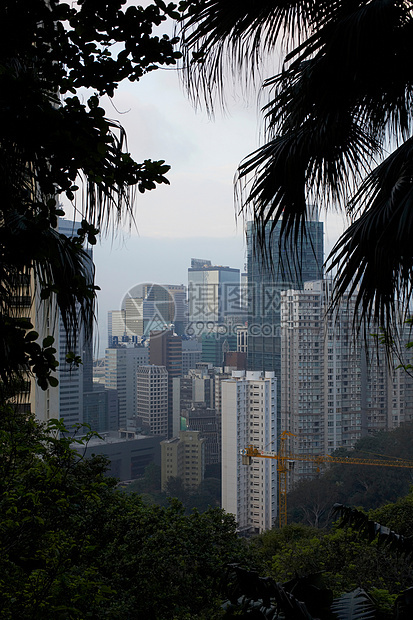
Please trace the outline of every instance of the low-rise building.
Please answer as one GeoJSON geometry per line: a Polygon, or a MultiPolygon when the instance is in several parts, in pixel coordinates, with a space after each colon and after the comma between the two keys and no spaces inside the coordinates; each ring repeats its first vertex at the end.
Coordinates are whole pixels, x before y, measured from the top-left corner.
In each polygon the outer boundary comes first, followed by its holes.
{"type": "Polygon", "coordinates": [[[205,445],[206,439],[202,438],[200,431],[188,431],[179,431],[179,436],[161,442],[161,481],[162,489],[164,489],[168,480],[172,477],[176,477],[180,478],[185,486],[191,488],[197,487],[202,481],[204,477],[205,465],[205,445]]]}

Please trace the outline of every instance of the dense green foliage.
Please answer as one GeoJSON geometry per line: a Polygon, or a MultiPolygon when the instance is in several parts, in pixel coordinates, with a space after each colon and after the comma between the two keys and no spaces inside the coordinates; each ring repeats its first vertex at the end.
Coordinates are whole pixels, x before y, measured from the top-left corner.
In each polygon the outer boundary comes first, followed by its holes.
{"type": "MultiPolygon", "coordinates": [[[[61,424],[53,421],[47,429],[18,414],[10,407],[2,407],[0,478],[0,604],[4,618],[109,618],[143,617],[155,620],[232,617],[233,613],[261,613],[257,617],[310,617],[325,618],[335,596],[338,608],[362,610],[380,609],[380,618],[390,618],[389,611],[397,600],[399,605],[409,605],[408,596],[402,593],[413,583],[411,557],[403,538],[368,520],[367,516],[353,510],[345,512],[348,524],[345,528],[334,527],[330,532],[301,525],[291,525],[282,530],[273,530],[253,539],[248,550],[237,536],[233,519],[218,508],[186,515],[183,505],[174,499],[166,506],[148,505],[136,492],[126,493],[116,488],[116,481],[105,476],[106,462],[100,458],[84,460],[71,447],[76,438],[67,436],[61,424]],[[235,562],[244,566],[254,565],[259,571],[253,574],[240,568],[226,568],[235,562]],[[360,537],[359,531],[370,533],[368,538],[360,537]],[[283,616],[287,605],[292,613],[283,616]]],[[[369,517],[408,536],[412,534],[413,495],[375,510],[369,517]]],[[[155,488],[158,483],[155,468],[148,468],[146,484],[155,488]]]]}
{"type": "MultiPolygon", "coordinates": [[[[319,527],[331,523],[333,503],[340,503],[362,507],[367,510],[381,506],[386,503],[395,501],[408,493],[412,480],[410,469],[360,465],[350,465],[334,464],[325,469],[316,479],[300,483],[288,496],[288,522],[298,522],[319,527]]],[[[413,424],[406,423],[392,431],[376,433],[360,439],[350,453],[341,448],[340,454],[362,459],[379,458],[383,455],[394,460],[400,458],[413,461],[413,424]]]]}
{"type": "MultiPolygon", "coordinates": [[[[251,574],[249,580],[259,592],[259,597],[255,592],[255,598],[272,611],[258,617],[276,617],[275,612],[281,610],[281,617],[288,617],[289,595],[306,603],[306,610],[295,609],[293,618],[310,618],[306,614],[324,599],[326,605],[325,609],[317,609],[316,618],[331,618],[329,608],[337,613],[341,608],[344,618],[410,618],[413,610],[410,592],[413,585],[412,547],[411,538],[413,510],[412,494],[367,514],[352,508],[337,505],[335,511],[343,516],[330,531],[297,524],[287,526],[281,530],[268,531],[252,540],[251,549],[259,573],[270,576],[270,583],[260,582],[251,574]],[[333,605],[328,601],[327,590],[337,599],[333,605]],[[366,616],[363,615],[363,605],[366,605],[366,616]],[[282,592],[277,587],[283,581],[282,592]],[[397,616],[393,616],[393,609],[397,609],[397,616]],[[400,528],[391,528],[400,522],[400,528]]],[[[252,605],[251,595],[252,587],[247,588],[248,576],[242,574],[237,577],[239,597],[241,590],[248,599],[248,606],[252,605]]]]}
{"type": "Polygon", "coordinates": [[[64,619],[141,617],[151,619],[220,617],[220,587],[226,564],[233,561],[244,561],[246,548],[236,535],[234,519],[219,509],[211,509],[200,515],[196,510],[186,516],[181,504],[174,499],[167,507],[147,506],[136,493],[126,494],[116,489],[116,481],[105,476],[106,460],[99,458],[84,460],[70,447],[75,439],[67,437],[61,424],[52,422],[47,429],[15,413],[12,408],[2,407],[0,478],[0,598],[1,617],[12,620],[56,618],[64,619]]]}
{"type": "Polygon", "coordinates": [[[260,573],[271,576],[278,581],[288,581],[296,576],[302,577],[314,573],[322,572],[325,585],[331,589],[336,596],[358,587],[371,591],[382,589],[392,594],[396,594],[413,584],[413,572],[409,561],[375,543],[370,544],[359,537],[358,533],[351,529],[335,528],[330,532],[324,532],[308,526],[291,525],[286,527],[281,531],[273,530],[264,534],[253,543],[257,553],[260,573]]]}
{"type": "Polygon", "coordinates": [[[197,488],[189,488],[184,485],[181,478],[170,478],[167,483],[165,491],[161,491],[161,471],[160,467],[152,463],[146,467],[144,476],[136,480],[124,487],[124,490],[129,493],[137,493],[141,495],[144,502],[148,504],[156,504],[162,506],[168,506],[170,498],[175,498],[179,500],[185,509],[186,514],[190,514],[194,507],[200,512],[204,512],[211,507],[216,507],[221,505],[221,481],[214,478],[205,478],[197,488]]]}

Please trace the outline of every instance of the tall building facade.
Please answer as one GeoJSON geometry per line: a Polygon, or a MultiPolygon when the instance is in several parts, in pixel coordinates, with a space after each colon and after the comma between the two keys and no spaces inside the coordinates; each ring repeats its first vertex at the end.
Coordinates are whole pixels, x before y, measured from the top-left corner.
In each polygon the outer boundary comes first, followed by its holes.
{"type": "Polygon", "coordinates": [[[89,392],[84,392],[83,397],[83,421],[90,426],[93,431],[99,432],[118,431],[119,427],[119,422],[118,399],[116,390],[107,389],[101,384],[95,384],[93,390],[89,392]]]}
{"type": "Polygon", "coordinates": [[[323,263],[324,251],[323,224],[314,217],[313,221],[306,222],[306,236],[298,236],[298,241],[293,244],[286,244],[281,238],[281,221],[277,222],[271,233],[272,221],[266,225],[263,252],[258,248],[257,231],[253,222],[247,222],[247,262],[248,284],[248,335],[247,366],[249,370],[266,371],[273,371],[278,379],[277,404],[279,413],[281,403],[280,388],[281,366],[281,316],[280,312],[281,292],[292,288],[302,289],[305,281],[320,280],[323,276],[323,263]]]}
{"type": "MultiPolygon", "coordinates": [[[[49,307],[46,302],[41,303],[36,288],[33,274],[28,276],[25,283],[25,277],[18,292],[20,299],[16,311],[18,315],[29,319],[34,328],[40,335],[39,342],[50,335],[54,338],[54,347],[58,351],[56,356],[59,360],[59,333],[60,321],[53,319],[54,313],[59,313],[53,303],[49,307]],[[33,291],[33,299],[31,294],[33,291]]],[[[33,413],[38,421],[45,422],[51,419],[58,419],[60,414],[60,385],[42,390],[39,386],[35,377],[31,376],[24,384],[17,399],[13,402],[13,406],[19,411],[33,413]]],[[[52,374],[58,379],[58,372],[52,374]]]]}
{"type": "Polygon", "coordinates": [[[127,341],[128,337],[126,331],[126,310],[114,310],[108,312],[108,348],[114,347],[123,342],[127,341]]]}
{"type": "Polygon", "coordinates": [[[202,362],[210,364],[215,367],[223,367],[224,364],[225,354],[230,351],[237,351],[237,337],[236,332],[223,335],[218,332],[206,333],[202,334],[201,338],[202,348],[202,362]]]}
{"type": "Polygon", "coordinates": [[[178,335],[183,336],[186,332],[188,321],[187,287],[183,285],[173,285],[167,284],[163,285],[168,291],[173,300],[173,314],[172,321],[174,332],[178,335]]]}
{"type": "Polygon", "coordinates": [[[237,521],[240,532],[251,533],[259,533],[272,528],[275,522],[277,513],[277,482],[276,461],[271,459],[253,459],[250,467],[242,464],[241,451],[251,444],[262,450],[267,450],[276,445],[277,429],[276,402],[276,380],[273,372],[233,371],[231,379],[223,380],[221,384],[222,412],[222,506],[226,512],[233,513],[237,521]]]}
{"type": "MultiPolygon", "coordinates": [[[[281,313],[282,337],[281,349],[282,357],[281,388],[281,430],[290,431],[294,436],[289,438],[289,452],[294,454],[319,455],[330,454],[339,447],[351,448],[362,436],[381,430],[390,430],[413,418],[413,379],[402,369],[391,370],[384,349],[376,347],[373,338],[368,356],[362,338],[355,338],[353,327],[355,300],[351,298],[344,299],[340,307],[333,311],[328,308],[328,293],[331,289],[331,282],[327,281],[306,282],[303,290],[290,290],[282,292],[281,313]]],[[[294,480],[314,475],[316,466],[311,463],[296,462],[294,466],[294,480]]]]}
{"type": "MultiPolygon", "coordinates": [[[[31,377],[27,384],[28,389],[25,395],[28,401],[19,403],[19,408],[33,412],[38,420],[45,422],[52,418],[59,418],[63,420],[68,430],[73,430],[73,426],[83,423],[83,396],[84,392],[92,389],[92,372],[93,360],[92,351],[93,339],[91,334],[87,339],[82,325],[76,336],[76,345],[71,347],[73,353],[81,358],[82,363],[78,366],[66,363],[66,356],[69,351],[67,345],[67,337],[65,328],[55,301],[41,302],[33,274],[21,278],[18,294],[20,299],[18,310],[20,315],[29,318],[35,329],[40,335],[39,341],[50,335],[54,338],[54,347],[57,351],[56,356],[59,363],[55,375],[59,382],[58,386],[53,388],[49,387],[44,391],[39,388],[35,377],[31,377]]],[[[58,232],[68,238],[76,235],[78,223],[58,218],[58,232]]],[[[91,259],[86,266],[89,270],[90,282],[93,282],[93,254],[90,247],[85,250],[91,259]]]]}
{"type": "Polygon", "coordinates": [[[202,344],[195,339],[187,339],[182,341],[182,375],[184,376],[188,374],[191,369],[195,369],[197,364],[202,361],[202,344]]]}
{"type": "Polygon", "coordinates": [[[205,465],[213,465],[221,462],[219,434],[219,428],[218,421],[215,409],[210,408],[203,403],[194,403],[186,410],[181,411],[185,418],[187,429],[200,432],[201,437],[205,439],[205,465]]]}
{"type": "MultiPolygon", "coordinates": [[[[73,353],[81,358],[82,362],[78,367],[66,362],[66,356],[68,352],[67,345],[66,332],[63,322],[59,316],[59,333],[58,337],[59,365],[58,369],[59,389],[59,416],[64,422],[68,430],[84,421],[84,393],[93,391],[93,335],[87,336],[83,327],[80,327],[73,353]]],[[[77,225],[75,222],[59,219],[58,232],[70,237],[76,234],[77,225]]],[[[93,282],[93,253],[91,248],[85,248],[90,258],[90,282],[93,282]]]]}
{"type": "Polygon", "coordinates": [[[163,331],[153,331],[150,333],[149,354],[149,363],[159,366],[164,366],[168,374],[168,427],[167,438],[175,437],[179,431],[179,419],[174,419],[173,412],[173,382],[174,378],[182,376],[182,339],[171,330],[165,330],[163,331]]]}

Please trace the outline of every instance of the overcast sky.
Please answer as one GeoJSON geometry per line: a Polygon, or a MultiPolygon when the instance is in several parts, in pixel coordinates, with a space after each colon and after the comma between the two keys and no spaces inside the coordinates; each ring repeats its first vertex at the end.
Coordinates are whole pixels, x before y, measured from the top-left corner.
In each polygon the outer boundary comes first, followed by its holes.
{"type": "MultiPolygon", "coordinates": [[[[103,240],[94,250],[97,278],[97,284],[102,288],[98,300],[100,354],[104,351],[107,339],[106,320],[108,310],[119,309],[123,297],[128,289],[141,282],[174,283],[186,283],[191,256],[209,259],[214,263],[243,269],[245,249],[242,219],[235,219],[233,183],[235,173],[239,162],[260,144],[260,120],[256,99],[253,94],[248,102],[240,96],[229,96],[226,116],[218,111],[214,120],[209,119],[205,112],[194,110],[182,88],[176,70],[160,69],[146,76],[138,83],[125,83],[119,89],[113,102],[104,102],[109,117],[119,120],[127,131],[129,151],[138,162],[148,158],[155,160],[163,159],[172,167],[168,175],[170,186],[159,186],[156,190],[137,196],[136,209],[137,230],[125,231],[116,238],[103,240]]],[[[329,216],[326,229],[325,246],[330,249],[343,227],[341,217],[329,216]]]]}

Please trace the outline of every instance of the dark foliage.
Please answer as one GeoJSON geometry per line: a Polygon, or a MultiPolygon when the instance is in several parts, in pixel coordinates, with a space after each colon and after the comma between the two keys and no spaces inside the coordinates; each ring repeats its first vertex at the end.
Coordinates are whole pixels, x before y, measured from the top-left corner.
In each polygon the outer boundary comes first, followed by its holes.
{"type": "MultiPolygon", "coordinates": [[[[411,537],[406,537],[375,521],[368,515],[359,510],[338,504],[335,508],[336,516],[342,514],[342,519],[331,532],[322,532],[318,529],[296,525],[290,525],[281,530],[273,530],[265,533],[252,540],[251,549],[260,574],[266,574],[272,577],[265,580],[246,570],[238,570],[228,597],[233,609],[238,609],[248,617],[250,612],[256,618],[273,617],[288,618],[310,617],[347,619],[364,618],[376,618],[382,620],[411,618],[412,608],[411,586],[413,579],[411,537]],[[291,597],[305,604],[304,610],[291,605],[291,597]],[[289,594],[280,598],[281,590],[289,594]],[[332,602],[332,592],[336,598],[332,602]]],[[[402,527],[408,530],[411,526],[412,499],[410,495],[394,504],[390,504],[375,512],[388,522],[401,517],[402,527]]]]}
{"type": "Polygon", "coordinates": [[[0,377],[4,394],[25,371],[32,371],[43,390],[57,382],[52,374],[56,364],[50,343],[33,350],[36,331],[26,336],[25,331],[30,328],[27,318],[32,308],[43,306],[44,320],[52,322],[58,308],[67,332],[68,348],[73,347],[80,324],[89,332],[92,324],[96,286],[89,276],[92,266],[82,244],[95,243],[98,229],[107,231],[127,216],[133,221],[132,207],[135,188],[142,192],[156,188],[156,184],[168,182],[165,175],[169,168],[163,161],[135,162],[127,151],[125,133],[118,122],[106,118],[99,101],[104,94],[112,96],[119,83],[126,79],[136,81],[160,65],[174,65],[179,54],[173,50],[174,40],[152,33],[168,16],[176,16],[175,5],[159,2],[146,8],[131,6],[125,8],[122,0],[99,1],[85,0],[70,4],[54,0],[4,0],[0,7],[0,110],[2,121],[0,144],[0,254],[0,377]],[[56,230],[58,217],[64,215],[60,202],[62,196],[72,202],[83,221],[70,239],[56,230]],[[77,93],[79,88],[89,89],[85,103],[77,93]]]}

